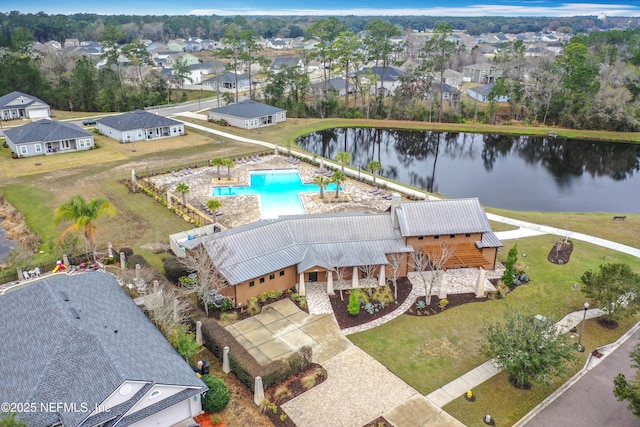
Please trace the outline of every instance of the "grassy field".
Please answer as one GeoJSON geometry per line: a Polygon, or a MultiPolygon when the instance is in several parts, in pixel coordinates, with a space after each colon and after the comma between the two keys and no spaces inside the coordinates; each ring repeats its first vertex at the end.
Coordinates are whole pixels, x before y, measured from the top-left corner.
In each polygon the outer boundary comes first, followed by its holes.
{"type": "MultiPolygon", "coordinates": [[[[478,353],[481,338],[479,332],[485,323],[501,318],[505,310],[535,304],[536,311],[557,319],[572,311],[580,310],[584,301],[584,296],[573,288],[584,271],[597,268],[602,262],[625,262],[632,265],[638,262],[636,258],[581,242],[574,242],[574,251],[569,263],[561,266],[549,263],[546,258],[556,240],[554,236],[540,236],[521,240],[517,242],[519,252],[527,257],[519,260],[525,262],[531,282],[524,286],[519,287],[505,298],[459,306],[430,317],[416,317],[404,315],[373,330],[349,336],[354,343],[370,354],[422,394],[426,394],[444,385],[487,360],[478,353]]],[[[508,242],[499,258],[504,258],[513,242],[508,242]]]]}

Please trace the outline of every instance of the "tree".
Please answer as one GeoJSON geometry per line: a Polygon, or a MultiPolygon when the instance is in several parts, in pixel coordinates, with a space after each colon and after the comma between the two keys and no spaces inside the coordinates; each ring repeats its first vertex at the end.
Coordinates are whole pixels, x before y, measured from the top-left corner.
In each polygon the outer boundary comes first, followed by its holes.
{"type": "Polygon", "coordinates": [[[433,288],[435,283],[442,285],[441,281],[444,267],[448,261],[453,255],[455,251],[453,247],[442,241],[436,250],[435,248],[428,249],[422,247],[416,248],[411,255],[413,263],[413,270],[418,273],[418,277],[424,287],[426,298],[426,304],[430,306],[433,288]]]}
{"type": "Polygon", "coordinates": [[[140,83],[141,84],[143,83],[142,70],[142,66],[145,65],[152,64],[151,55],[149,51],[141,40],[134,40],[123,48],[123,53],[128,60],[136,67],[136,69],[140,83]]]}
{"type": "Polygon", "coordinates": [[[235,167],[236,165],[236,163],[231,159],[225,159],[224,161],[224,165],[227,169],[227,179],[230,180],[231,180],[231,169],[235,167]]]}
{"type": "Polygon", "coordinates": [[[186,194],[189,193],[190,189],[189,185],[183,182],[179,182],[181,183],[178,183],[175,189],[175,193],[181,194],[183,205],[186,206],[186,194]]]}
{"type": "Polygon", "coordinates": [[[107,65],[111,66],[115,66],[118,80],[120,86],[123,100],[126,100],[127,98],[122,76],[119,58],[120,54],[120,41],[124,38],[124,34],[116,27],[111,25],[106,27],[99,41],[101,42],[103,48],[102,59],[106,61],[107,65]]]}
{"type": "Polygon", "coordinates": [[[72,222],[73,224],[63,231],[60,236],[59,241],[63,241],[68,233],[82,229],[84,233],[85,241],[85,250],[89,245],[95,263],[96,259],[96,252],[95,237],[96,229],[95,222],[104,216],[113,217],[115,214],[115,208],[107,198],[98,198],[87,201],[80,195],[73,195],[71,199],[60,206],[54,212],[54,224],[58,225],[64,222],[72,222]]]}
{"type": "Polygon", "coordinates": [[[331,68],[335,55],[333,43],[340,33],[347,30],[346,25],[335,17],[317,19],[307,30],[309,36],[319,39],[318,48],[316,56],[322,64],[324,76],[324,93],[326,97],[328,90],[328,84],[331,77],[331,68]]]}
{"type": "Polygon", "coordinates": [[[349,111],[349,83],[351,76],[350,69],[354,62],[358,62],[357,57],[361,55],[358,49],[361,44],[360,38],[352,32],[348,31],[344,31],[339,33],[336,39],[334,40],[332,49],[335,53],[335,57],[338,63],[344,71],[345,75],[345,111],[349,111]]]}
{"type": "Polygon", "coordinates": [[[636,296],[637,291],[640,286],[640,275],[632,271],[629,265],[621,263],[611,263],[598,266],[600,271],[594,272],[589,270],[581,276],[582,288],[582,292],[593,306],[601,308],[605,313],[602,317],[603,321],[610,323],[614,323],[621,319],[632,315],[636,313],[640,307],[640,301],[636,296]]]}
{"type": "Polygon", "coordinates": [[[213,166],[217,167],[217,171],[218,179],[219,181],[221,178],[221,170],[220,170],[222,166],[225,166],[225,159],[219,157],[215,157],[217,158],[212,159],[210,163],[212,167],[213,166]]]}
{"type": "Polygon", "coordinates": [[[426,41],[424,46],[420,55],[422,62],[420,69],[430,74],[439,74],[438,82],[439,86],[440,101],[438,111],[438,122],[442,121],[444,98],[443,84],[445,83],[444,78],[444,71],[446,70],[449,59],[455,53],[457,46],[455,42],[449,40],[454,28],[449,23],[439,23],[433,31],[432,36],[426,41]]]}
{"type": "Polygon", "coordinates": [[[336,154],[335,159],[337,161],[341,164],[341,171],[344,172],[344,169],[345,165],[349,164],[351,157],[351,155],[347,152],[345,151],[341,151],[336,154]]]}
{"type": "Polygon", "coordinates": [[[202,396],[202,406],[204,411],[209,412],[220,412],[226,407],[230,399],[230,395],[226,385],[222,379],[209,375],[204,375],[201,379],[207,385],[208,391],[202,396]]]}
{"type": "Polygon", "coordinates": [[[324,190],[330,182],[330,179],[322,175],[317,175],[314,179],[314,183],[319,186],[320,191],[319,195],[320,199],[324,200],[324,190]]]}
{"type": "Polygon", "coordinates": [[[190,76],[191,70],[189,65],[185,59],[179,56],[175,61],[172,68],[172,76],[176,79],[179,84],[181,89],[184,90],[185,79],[192,83],[193,79],[190,76]]]}
{"type": "Polygon", "coordinates": [[[402,46],[397,44],[392,41],[392,37],[396,37],[402,34],[399,28],[390,23],[379,20],[375,20],[367,23],[365,27],[369,34],[365,39],[365,44],[371,60],[375,61],[376,65],[381,64],[382,70],[380,77],[380,88],[384,88],[384,78],[386,71],[395,55],[403,50],[402,46]]]}
{"type": "Polygon", "coordinates": [[[96,98],[98,92],[97,77],[97,71],[95,67],[85,56],[81,56],[76,62],[75,67],[71,76],[71,103],[82,111],[97,111],[96,98]]]}
{"type": "Polygon", "coordinates": [[[11,413],[7,414],[3,413],[4,414],[0,414],[0,427],[28,427],[28,423],[20,421],[16,418],[16,413],[11,413]]]}
{"type": "Polygon", "coordinates": [[[507,258],[505,265],[505,270],[501,279],[506,286],[510,286],[514,284],[515,275],[514,266],[518,259],[517,244],[510,249],[508,253],[507,258]]]}
{"type": "Polygon", "coordinates": [[[394,287],[394,299],[398,299],[397,293],[398,289],[397,284],[397,280],[406,255],[398,253],[394,253],[387,256],[389,262],[389,266],[391,270],[392,274],[392,279],[394,287]]]}
{"type": "Polygon", "coordinates": [[[338,199],[339,195],[340,186],[347,180],[346,176],[343,172],[339,171],[335,171],[332,176],[331,178],[331,182],[336,184],[336,192],[335,196],[336,200],[338,199]]]}
{"type": "Polygon", "coordinates": [[[214,221],[217,215],[217,211],[222,207],[222,203],[219,200],[215,199],[209,199],[206,204],[207,208],[213,212],[214,219],[214,221]]]}
{"type": "Polygon", "coordinates": [[[371,171],[373,175],[373,183],[375,186],[376,182],[376,174],[380,171],[382,170],[382,165],[379,161],[373,160],[372,160],[367,164],[367,169],[371,170],[371,171]]]}
{"type": "Polygon", "coordinates": [[[567,343],[567,337],[548,316],[545,322],[534,321],[534,308],[530,307],[528,311],[505,309],[503,321],[491,323],[483,328],[481,333],[485,340],[481,345],[481,351],[485,356],[494,358],[494,363],[508,374],[511,382],[515,387],[526,389],[530,387],[532,382],[548,385],[554,377],[568,372],[569,366],[568,362],[575,360],[573,347],[567,343]]]}
{"type": "Polygon", "coordinates": [[[197,343],[195,335],[188,332],[186,326],[182,325],[178,325],[173,332],[169,336],[169,340],[174,348],[185,360],[188,364],[191,357],[201,351],[203,347],[202,345],[197,343]]]}
{"type": "MultiPolygon", "coordinates": [[[[627,380],[624,374],[620,373],[614,379],[614,389],[613,391],[618,401],[628,401],[628,407],[635,416],[640,417],[640,371],[636,371],[634,378],[627,380]]],[[[629,355],[632,361],[632,367],[637,370],[640,369],[640,344],[637,344],[629,355]]]]}

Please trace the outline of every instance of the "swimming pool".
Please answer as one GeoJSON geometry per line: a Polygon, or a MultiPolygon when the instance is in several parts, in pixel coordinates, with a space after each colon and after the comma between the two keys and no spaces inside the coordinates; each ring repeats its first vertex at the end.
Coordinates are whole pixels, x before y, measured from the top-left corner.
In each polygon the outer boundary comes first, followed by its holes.
{"type": "MultiPolygon", "coordinates": [[[[304,214],[305,212],[299,196],[300,192],[319,192],[319,186],[312,184],[303,184],[299,172],[288,170],[276,170],[272,171],[255,171],[250,173],[250,186],[228,187],[217,187],[213,189],[212,196],[260,195],[261,219],[276,218],[281,215],[304,214]]],[[[325,191],[335,191],[335,184],[330,184],[325,191]]]]}

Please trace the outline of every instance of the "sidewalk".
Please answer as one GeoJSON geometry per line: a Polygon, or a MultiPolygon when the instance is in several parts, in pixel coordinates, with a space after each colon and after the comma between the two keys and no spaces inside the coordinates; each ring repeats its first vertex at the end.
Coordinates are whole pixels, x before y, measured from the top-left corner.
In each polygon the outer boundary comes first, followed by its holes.
{"type": "MultiPolygon", "coordinates": [[[[469,390],[481,384],[500,372],[500,370],[494,365],[493,360],[489,360],[458,378],[427,395],[427,399],[438,407],[442,407],[461,396],[469,390]]],[[[557,325],[561,333],[565,333],[582,322],[585,311],[582,310],[570,313],[558,322],[557,325]]],[[[586,319],[591,319],[602,315],[602,310],[598,309],[587,309],[586,319]]],[[[593,358],[594,365],[598,363],[601,359],[593,358]]]]}

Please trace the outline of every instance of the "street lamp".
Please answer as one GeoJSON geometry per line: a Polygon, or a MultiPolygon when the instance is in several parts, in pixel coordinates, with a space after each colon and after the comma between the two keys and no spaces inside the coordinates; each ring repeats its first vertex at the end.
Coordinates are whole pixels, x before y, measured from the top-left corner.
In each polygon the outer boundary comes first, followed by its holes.
{"type": "Polygon", "coordinates": [[[584,331],[584,329],[586,321],[586,317],[587,311],[589,307],[589,303],[585,301],[584,305],[584,309],[583,320],[579,337],[579,341],[577,347],[578,351],[584,351],[584,348],[581,343],[584,331]]]}

